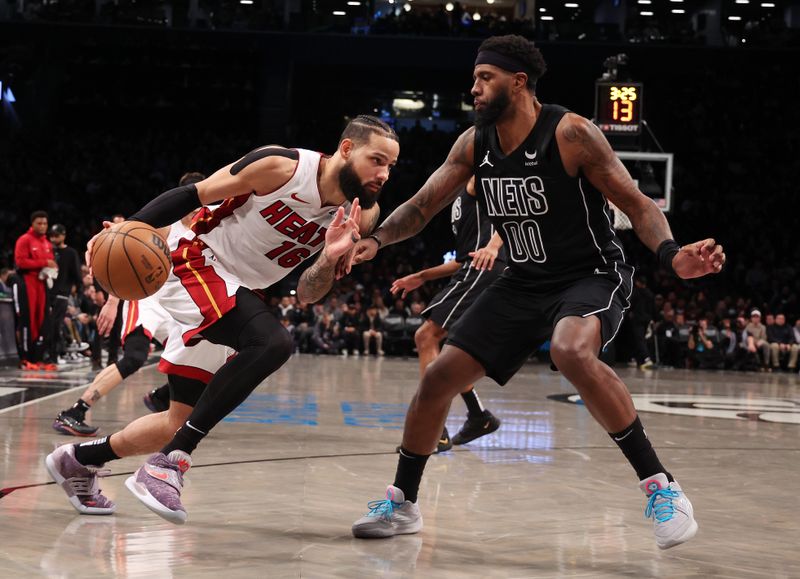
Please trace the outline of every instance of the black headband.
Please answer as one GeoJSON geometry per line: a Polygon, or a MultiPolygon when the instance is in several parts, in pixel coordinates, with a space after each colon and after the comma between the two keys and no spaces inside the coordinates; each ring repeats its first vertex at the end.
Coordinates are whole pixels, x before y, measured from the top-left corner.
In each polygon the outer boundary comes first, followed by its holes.
{"type": "Polygon", "coordinates": [[[537,78],[525,64],[515,58],[508,56],[489,50],[483,50],[478,53],[474,65],[487,64],[496,66],[512,73],[523,72],[534,82],[537,78]]]}

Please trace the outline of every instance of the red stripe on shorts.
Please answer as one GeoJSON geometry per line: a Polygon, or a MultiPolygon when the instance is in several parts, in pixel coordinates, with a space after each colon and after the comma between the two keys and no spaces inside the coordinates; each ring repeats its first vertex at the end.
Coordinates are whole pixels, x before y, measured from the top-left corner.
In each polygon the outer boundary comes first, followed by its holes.
{"type": "Polygon", "coordinates": [[[185,378],[198,380],[206,384],[210,381],[213,376],[213,374],[205,370],[191,366],[173,364],[162,358],[159,363],[158,368],[159,371],[165,374],[177,375],[185,378]]]}
{"type": "Polygon", "coordinates": [[[235,296],[228,296],[226,283],[216,272],[212,266],[206,263],[206,259],[202,252],[207,246],[199,239],[190,240],[182,239],[176,249],[172,254],[173,272],[189,294],[193,302],[200,310],[203,320],[198,327],[183,333],[182,337],[185,344],[189,343],[194,336],[217,321],[237,304],[235,296]]]}

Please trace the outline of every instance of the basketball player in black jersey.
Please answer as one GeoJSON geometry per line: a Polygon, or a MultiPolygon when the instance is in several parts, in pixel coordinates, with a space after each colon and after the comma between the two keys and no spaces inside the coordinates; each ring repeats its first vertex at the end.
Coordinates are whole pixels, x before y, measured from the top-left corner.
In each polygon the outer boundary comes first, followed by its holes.
{"type": "MultiPolygon", "coordinates": [[[[498,277],[505,267],[506,258],[502,242],[493,225],[479,210],[475,195],[473,178],[460,193],[451,207],[451,226],[456,239],[456,257],[452,261],[411,274],[395,281],[390,290],[395,295],[402,291],[402,298],[427,281],[452,276],[448,284],[431,300],[430,304],[421,314],[427,319],[415,334],[421,376],[440,352],[440,344],[447,336],[449,330],[478,296],[498,277]]],[[[455,445],[462,445],[496,431],[500,425],[500,420],[484,407],[471,383],[461,395],[468,409],[467,420],[457,434],[451,439],[445,426],[434,452],[443,452],[455,445]]]]}
{"type": "Polygon", "coordinates": [[[419,232],[434,215],[454,200],[460,188],[474,175],[478,201],[501,235],[509,256],[509,269],[477,299],[451,331],[444,349],[427,370],[408,410],[396,477],[384,500],[373,504],[369,513],[354,523],[352,531],[356,537],[381,537],[420,531],[423,522],[416,501],[423,469],[444,423],[451,399],[484,374],[503,385],[512,377],[537,345],[550,336],[552,360],[565,377],[575,386],[590,413],[612,437],[635,470],[648,500],[645,514],[653,517],[657,545],[664,550],[692,538],[697,530],[690,502],[656,455],[637,416],[629,392],[618,376],[597,356],[616,336],[631,294],[633,268],[625,262],[622,245],[613,232],[606,199],[628,214],[639,239],[656,254],[661,265],[685,280],[721,271],[725,258],[722,247],[710,238],[680,247],[674,240],[664,214],[640,191],[599,130],[586,119],[555,105],[543,105],[536,97],[536,82],[547,68],[538,48],[520,36],[489,37],[480,47],[474,66],[475,125],[458,138],[443,165],[435,171],[418,193],[395,210],[370,237],[361,241],[354,252],[354,263],[372,258],[382,245],[398,242],[419,232]]]}

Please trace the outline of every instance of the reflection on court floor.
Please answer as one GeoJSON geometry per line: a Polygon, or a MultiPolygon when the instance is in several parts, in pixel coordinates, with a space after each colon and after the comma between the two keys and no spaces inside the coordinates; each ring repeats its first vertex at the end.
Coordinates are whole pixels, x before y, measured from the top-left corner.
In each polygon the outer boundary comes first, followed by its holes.
{"type": "MultiPolygon", "coordinates": [[[[634,473],[565,380],[544,366],[528,365],[503,389],[484,379],[477,386],[485,406],[503,421],[498,432],[430,458],[419,494],[425,525],[421,534],[371,542],[351,538],[350,526],[393,480],[406,409],[418,382],[417,360],[299,356],[290,359],[198,447],[183,496],[190,520],[178,528],[149,513],[124,489],[124,479],[143,462],[136,457],[108,463],[114,475],[101,480],[101,488],[119,506],[113,517],[78,516],[44,470],[43,458],[55,445],[75,440],[55,433],[50,426],[55,413],[76,398],[87,378],[34,376],[27,382],[15,371],[0,374],[0,434],[0,489],[27,485],[0,498],[1,531],[0,577],[351,577],[483,578],[488,577],[800,577],[795,487],[774,482],[800,479],[800,433],[797,422],[800,386],[797,376],[617,369],[633,393],[643,421],[663,460],[692,499],[701,531],[693,541],[667,552],[656,549],[634,473]]],[[[152,366],[139,372],[92,409],[89,420],[109,434],[147,412],[140,399],[147,390],[164,382],[152,366]]],[[[460,428],[467,412],[459,397],[453,403],[447,424],[452,435],[460,428]]]]}

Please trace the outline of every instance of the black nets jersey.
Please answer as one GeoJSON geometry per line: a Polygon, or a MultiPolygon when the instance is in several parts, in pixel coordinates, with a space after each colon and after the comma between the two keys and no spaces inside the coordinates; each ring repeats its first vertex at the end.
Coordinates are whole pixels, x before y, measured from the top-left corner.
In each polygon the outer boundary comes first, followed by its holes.
{"type": "MultiPolygon", "coordinates": [[[[468,254],[481,248],[486,246],[495,232],[492,222],[480,211],[475,197],[469,194],[465,187],[451,206],[451,226],[456,239],[456,262],[465,263],[473,258],[468,254]]],[[[505,252],[502,246],[497,255],[497,261],[505,261],[505,252]]]]}
{"type": "Polygon", "coordinates": [[[531,133],[517,149],[506,156],[501,150],[494,125],[475,131],[475,162],[476,192],[483,214],[489,218],[503,240],[507,251],[508,267],[503,276],[533,281],[540,287],[563,284],[584,277],[595,275],[630,276],[631,268],[625,264],[622,246],[613,229],[611,213],[604,196],[583,176],[571,177],[565,172],[555,136],[556,127],[567,110],[557,105],[543,105],[531,133]]]}

